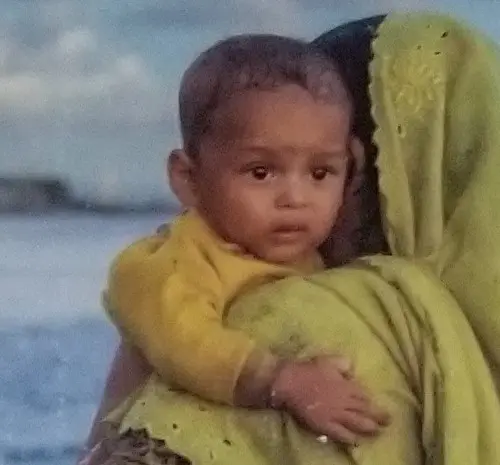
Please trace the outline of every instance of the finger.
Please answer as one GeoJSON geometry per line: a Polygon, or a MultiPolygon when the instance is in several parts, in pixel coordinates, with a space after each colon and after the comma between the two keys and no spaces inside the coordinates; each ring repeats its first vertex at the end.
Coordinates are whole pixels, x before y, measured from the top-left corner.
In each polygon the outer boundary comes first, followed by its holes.
{"type": "Polygon", "coordinates": [[[345,411],[342,415],[342,417],[336,420],[340,423],[346,428],[355,433],[359,435],[368,436],[373,436],[377,435],[380,431],[380,425],[374,420],[369,417],[354,411],[345,411]]]}
{"type": "Polygon", "coordinates": [[[374,406],[370,402],[366,402],[366,400],[360,399],[352,399],[350,403],[346,406],[346,410],[352,411],[356,414],[360,414],[371,419],[379,425],[384,427],[389,425],[391,422],[391,417],[386,411],[374,406]]]}
{"type": "Polygon", "coordinates": [[[349,409],[363,413],[365,413],[372,417],[376,422],[382,426],[388,426],[391,422],[391,416],[387,411],[383,409],[373,405],[371,398],[360,386],[357,386],[352,390],[351,395],[353,402],[349,409]]]}
{"type": "Polygon", "coordinates": [[[347,428],[343,425],[337,422],[329,423],[325,429],[322,433],[332,440],[338,442],[350,445],[354,445],[357,444],[357,435],[352,431],[347,428]]]}
{"type": "Polygon", "coordinates": [[[374,410],[372,406],[371,401],[365,397],[357,397],[352,395],[344,404],[344,409],[347,410],[352,411],[356,413],[361,414],[374,420],[378,422],[378,418],[379,412],[374,410]]]}
{"type": "Polygon", "coordinates": [[[352,362],[348,357],[340,356],[333,356],[319,356],[316,360],[320,367],[330,368],[339,372],[346,377],[352,377],[354,374],[354,366],[352,362]]]}
{"type": "Polygon", "coordinates": [[[336,366],[340,373],[347,379],[352,379],[354,376],[354,366],[350,359],[342,358],[337,361],[336,366]]]}
{"type": "Polygon", "coordinates": [[[386,411],[377,407],[372,406],[372,417],[379,425],[384,426],[388,426],[391,422],[391,418],[390,414],[386,411]]]}
{"type": "Polygon", "coordinates": [[[369,396],[361,386],[353,380],[349,380],[350,385],[348,386],[350,397],[355,400],[366,408],[371,404],[371,400],[369,396]]]}

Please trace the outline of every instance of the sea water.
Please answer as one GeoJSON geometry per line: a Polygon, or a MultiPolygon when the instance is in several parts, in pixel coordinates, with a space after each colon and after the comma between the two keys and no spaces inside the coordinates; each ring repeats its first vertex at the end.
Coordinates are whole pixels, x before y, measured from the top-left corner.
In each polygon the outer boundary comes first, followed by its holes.
{"type": "Polygon", "coordinates": [[[139,236],[148,234],[167,218],[158,214],[110,215],[60,213],[42,216],[0,215],[0,465],[74,465],[78,451],[86,437],[102,391],[108,367],[118,340],[116,333],[104,316],[100,307],[100,293],[103,287],[109,262],[120,248],[139,236]]]}

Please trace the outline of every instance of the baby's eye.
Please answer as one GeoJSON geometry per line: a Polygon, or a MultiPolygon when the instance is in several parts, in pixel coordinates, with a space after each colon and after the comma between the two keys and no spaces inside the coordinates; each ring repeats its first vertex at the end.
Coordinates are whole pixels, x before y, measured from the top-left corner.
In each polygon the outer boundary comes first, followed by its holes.
{"type": "Polygon", "coordinates": [[[319,168],[316,168],[312,170],[312,176],[314,180],[319,181],[323,180],[329,175],[335,174],[336,172],[335,168],[329,167],[323,167],[319,168]]]}
{"type": "Polygon", "coordinates": [[[262,166],[258,166],[260,167],[255,167],[250,170],[250,173],[254,179],[261,181],[262,181],[268,178],[271,174],[271,170],[269,168],[262,166]]]}

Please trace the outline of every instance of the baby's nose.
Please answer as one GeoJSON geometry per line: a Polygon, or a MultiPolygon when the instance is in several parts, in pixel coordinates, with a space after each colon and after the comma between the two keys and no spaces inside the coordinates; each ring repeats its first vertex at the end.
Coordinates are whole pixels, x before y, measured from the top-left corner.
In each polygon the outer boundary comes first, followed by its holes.
{"type": "Polygon", "coordinates": [[[281,190],[277,200],[278,206],[281,208],[302,208],[308,205],[308,194],[307,190],[301,182],[293,179],[290,179],[284,182],[281,190]]]}

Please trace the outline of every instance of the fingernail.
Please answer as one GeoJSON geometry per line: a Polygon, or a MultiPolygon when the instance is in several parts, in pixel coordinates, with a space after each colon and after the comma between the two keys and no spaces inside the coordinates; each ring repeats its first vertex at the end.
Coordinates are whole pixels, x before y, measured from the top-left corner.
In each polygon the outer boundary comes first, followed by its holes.
{"type": "Polygon", "coordinates": [[[375,430],[376,430],[380,427],[379,426],[375,421],[370,420],[366,420],[365,423],[365,425],[366,429],[375,430]]]}

